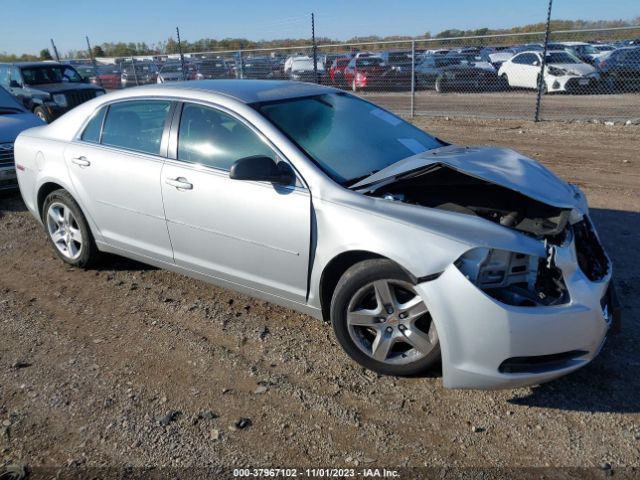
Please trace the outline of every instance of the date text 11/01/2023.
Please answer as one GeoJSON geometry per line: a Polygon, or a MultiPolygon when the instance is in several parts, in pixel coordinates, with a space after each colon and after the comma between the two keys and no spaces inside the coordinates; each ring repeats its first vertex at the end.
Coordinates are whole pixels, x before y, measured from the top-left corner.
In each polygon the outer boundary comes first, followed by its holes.
{"type": "Polygon", "coordinates": [[[254,469],[233,469],[233,477],[258,477],[275,478],[279,477],[288,478],[353,478],[357,477],[366,478],[400,478],[400,473],[396,470],[381,468],[364,468],[360,469],[346,468],[308,468],[304,469],[288,468],[258,468],[254,469]]]}

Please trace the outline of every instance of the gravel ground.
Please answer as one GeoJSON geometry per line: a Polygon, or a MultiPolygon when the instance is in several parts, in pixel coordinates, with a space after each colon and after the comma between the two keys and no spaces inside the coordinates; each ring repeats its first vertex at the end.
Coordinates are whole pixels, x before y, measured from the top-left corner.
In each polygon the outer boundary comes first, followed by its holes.
{"type": "Polygon", "coordinates": [[[67,267],[55,257],[40,226],[27,213],[18,194],[0,197],[0,397],[0,462],[35,467],[165,466],[234,467],[491,466],[514,467],[544,466],[620,468],[640,466],[640,365],[638,316],[640,312],[640,157],[640,127],[492,121],[419,119],[418,125],[452,142],[509,145],[541,161],[566,178],[580,184],[590,198],[594,219],[615,265],[617,287],[625,309],[621,335],[611,338],[593,364],[567,377],[541,386],[499,391],[458,391],[442,389],[439,372],[412,379],[379,377],[356,366],[340,350],[328,326],[304,315],[172,273],[111,256],[96,269],[86,271],[67,267]]]}

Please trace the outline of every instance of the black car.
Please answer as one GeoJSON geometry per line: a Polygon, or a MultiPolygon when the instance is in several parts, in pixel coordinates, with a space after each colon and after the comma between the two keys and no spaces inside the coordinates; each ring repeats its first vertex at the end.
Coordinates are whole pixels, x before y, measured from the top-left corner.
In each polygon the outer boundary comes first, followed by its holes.
{"type": "Polygon", "coordinates": [[[435,89],[439,93],[451,91],[473,92],[477,91],[502,90],[507,87],[490,64],[486,67],[475,65],[479,63],[485,63],[478,57],[474,55],[459,55],[427,55],[424,59],[416,68],[416,82],[418,87],[435,89]]]}
{"type": "Polygon", "coordinates": [[[8,63],[0,64],[0,85],[14,95],[27,109],[46,122],[50,122],[64,113],[82,103],[105,93],[104,89],[94,85],[88,84],[72,66],[53,62],[34,62],[30,63],[8,63]]]}
{"type": "Polygon", "coordinates": [[[248,79],[269,79],[273,78],[273,72],[271,60],[269,57],[263,56],[257,56],[253,57],[247,57],[242,59],[242,68],[238,65],[236,74],[241,78],[248,79]]]}
{"type": "Polygon", "coordinates": [[[195,78],[191,79],[227,79],[234,78],[234,75],[226,62],[222,59],[204,59],[195,64],[195,78]]]}
{"type": "Polygon", "coordinates": [[[607,91],[636,91],[640,90],[640,47],[625,47],[613,51],[607,56],[599,62],[598,67],[600,71],[602,84],[607,91]]]}
{"type": "Polygon", "coordinates": [[[157,83],[158,75],[158,68],[156,64],[150,61],[122,61],[119,65],[119,69],[121,72],[121,84],[122,88],[133,87],[141,85],[152,84],[157,83]]]}

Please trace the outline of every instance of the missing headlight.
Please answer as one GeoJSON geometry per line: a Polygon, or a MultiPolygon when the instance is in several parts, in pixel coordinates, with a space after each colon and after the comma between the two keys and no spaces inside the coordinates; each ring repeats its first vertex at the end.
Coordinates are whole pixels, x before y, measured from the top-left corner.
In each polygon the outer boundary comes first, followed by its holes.
{"type": "Polygon", "coordinates": [[[478,248],[468,251],[455,262],[456,267],[473,283],[485,293],[495,299],[508,305],[519,306],[548,306],[561,304],[569,302],[569,295],[560,269],[556,267],[552,260],[508,251],[484,248],[478,248]]]}

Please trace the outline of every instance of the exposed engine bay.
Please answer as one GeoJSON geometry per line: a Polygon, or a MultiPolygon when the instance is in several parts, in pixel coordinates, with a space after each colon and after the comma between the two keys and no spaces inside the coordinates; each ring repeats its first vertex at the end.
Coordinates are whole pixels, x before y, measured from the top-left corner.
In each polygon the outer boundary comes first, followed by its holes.
{"type": "Polygon", "coordinates": [[[445,166],[438,165],[414,174],[410,174],[390,184],[385,185],[371,192],[371,195],[422,206],[478,216],[550,241],[561,242],[563,238],[552,238],[558,236],[563,237],[571,210],[565,210],[544,204],[510,189],[464,174],[445,166]]]}
{"type": "Polygon", "coordinates": [[[491,297],[507,305],[531,307],[556,305],[568,303],[570,299],[562,272],[554,262],[554,249],[564,244],[568,238],[574,238],[580,268],[591,281],[602,278],[607,274],[609,262],[587,218],[572,225],[568,222],[572,211],[548,205],[510,189],[466,174],[442,165],[435,165],[429,168],[408,174],[392,182],[371,190],[370,195],[401,202],[481,217],[509,228],[518,230],[545,242],[547,253],[545,258],[529,256],[521,253],[485,248],[476,248],[466,253],[455,262],[456,267],[473,283],[491,297]]]}

